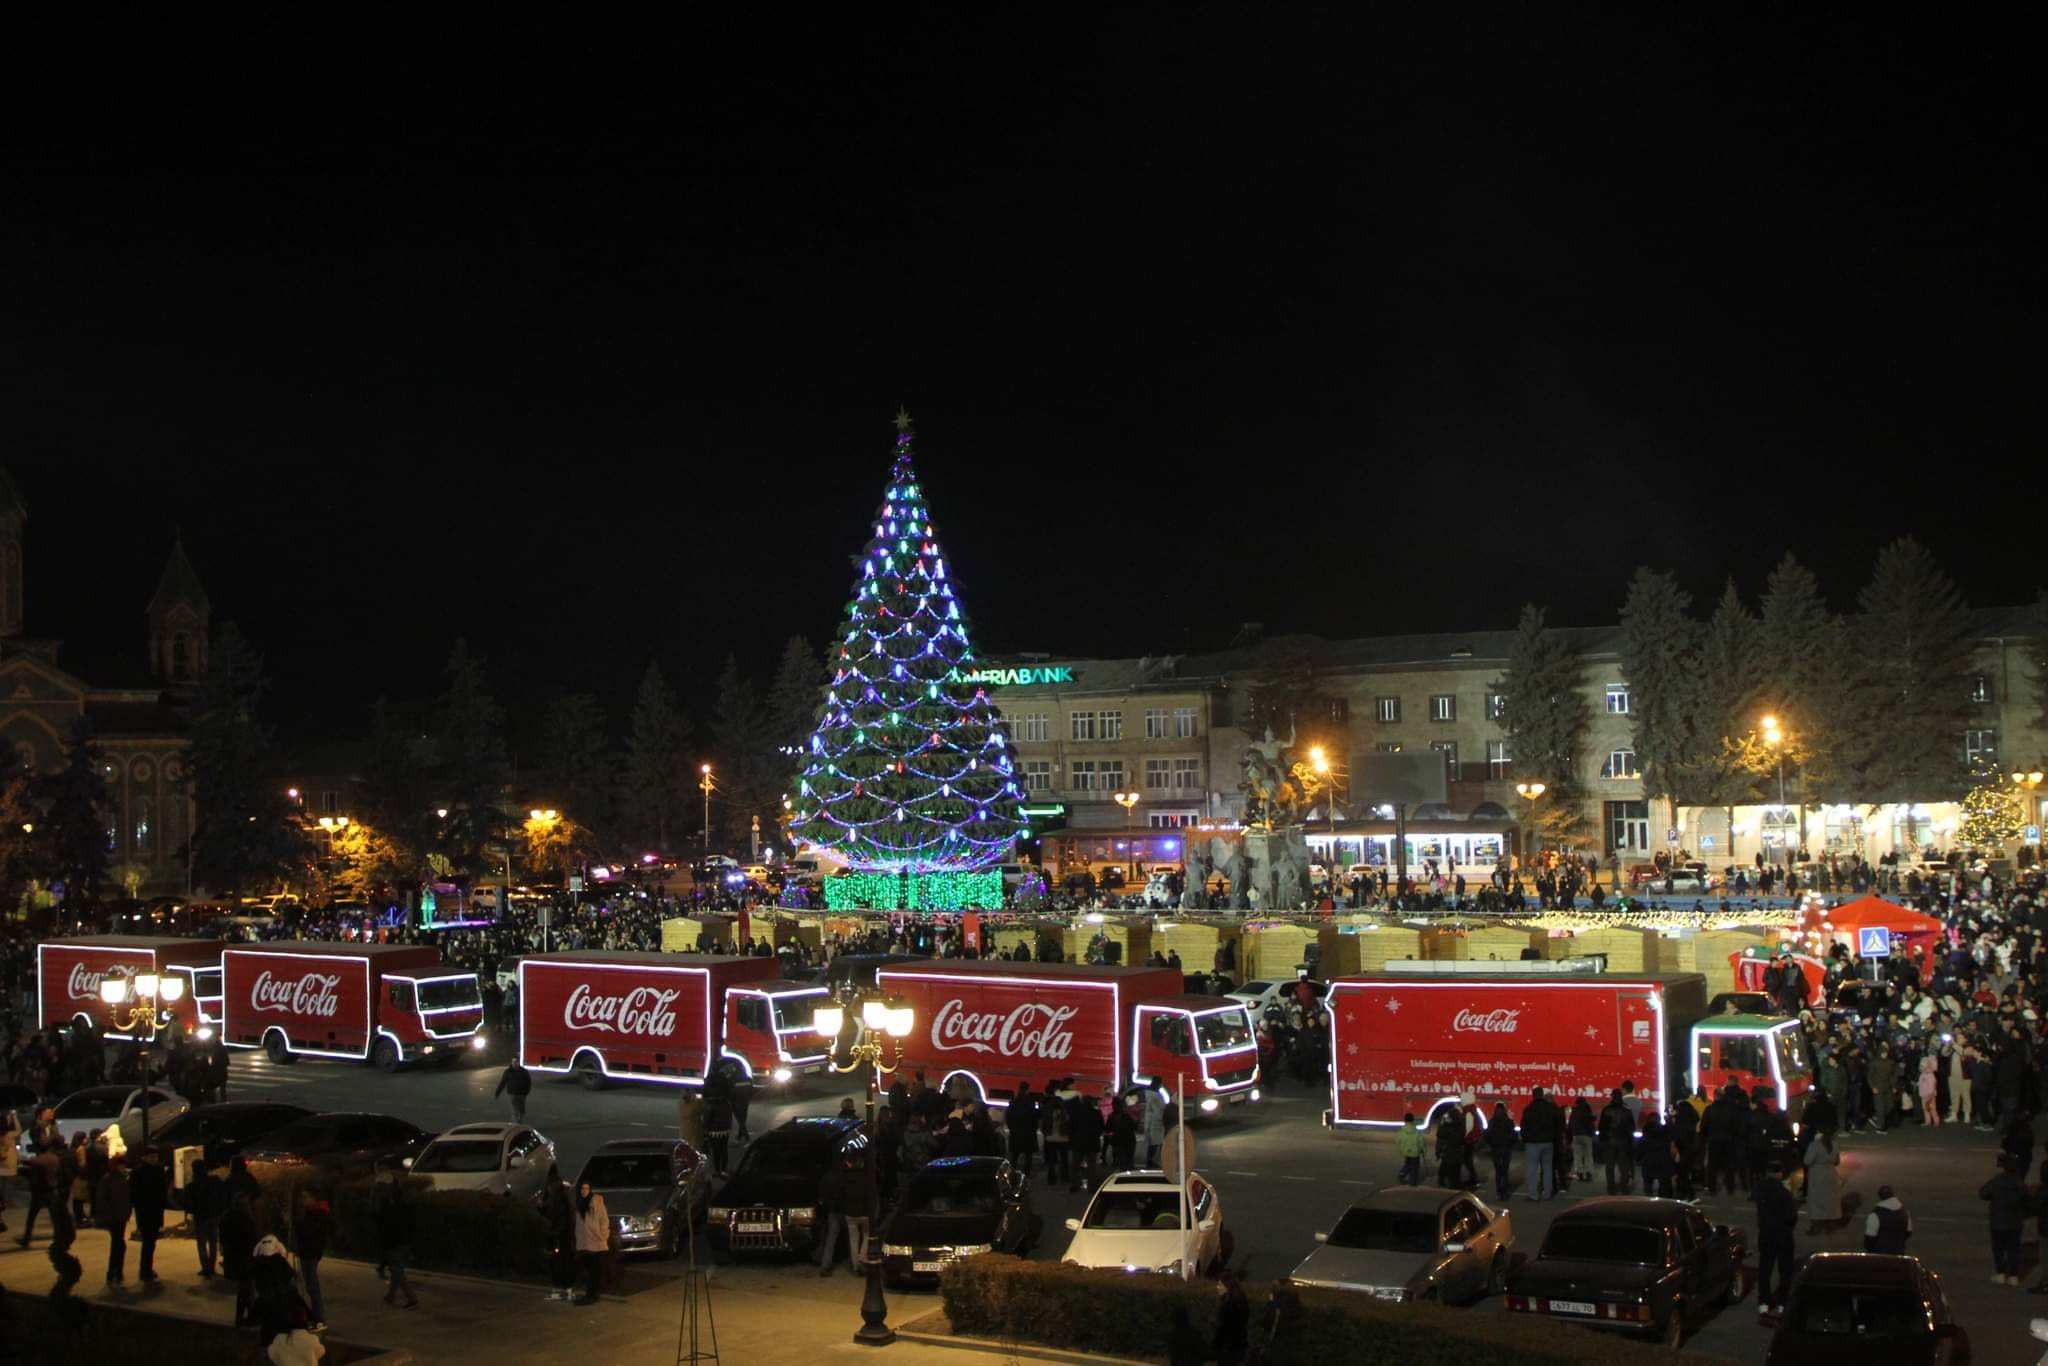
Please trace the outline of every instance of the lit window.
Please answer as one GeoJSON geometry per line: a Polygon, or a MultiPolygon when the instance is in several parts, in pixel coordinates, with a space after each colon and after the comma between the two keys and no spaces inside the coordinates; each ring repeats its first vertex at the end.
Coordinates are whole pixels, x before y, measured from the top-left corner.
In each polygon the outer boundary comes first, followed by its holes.
{"type": "Polygon", "coordinates": [[[1980,674],[1974,676],[1971,687],[1970,702],[1978,704],[1986,704],[1992,702],[1992,691],[1989,676],[1980,674]]]}
{"type": "Polygon", "coordinates": [[[1382,696],[1375,699],[1376,720],[1381,723],[1398,723],[1400,719],[1400,699],[1395,696],[1382,696]]]}
{"type": "Polygon", "coordinates": [[[1433,695],[1430,700],[1430,718],[1432,722],[1450,722],[1456,720],[1456,700],[1454,695],[1433,695]]]}
{"type": "Polygon", "coordinates": [[[1497,781],[1507,778],[1511,757],[1508,742],[1504,740],[1492,740],[1487,742],[1487,761],[1489,778],[1497,781]]]}
{"type": "Polygon", "coordinates": [[[1624,748],[1612,751],[1602,767],[1601,776],[1612,779],[1634,779],[1640,776],[1636,754],[1633,749],[1624,748]]]}
{"type": "Polygon", "coordinates": [[[1625,715],[1631,713],[1630,688],[1623,684],[1609,684],[1605,690],[1605,699],[1606,711],[1611,714],[1625,715]]]}
{"type": "Polygon", "coordinates": [[[1390,754],[1395,754],[1403,752],[1403,744],[1399,742],[1377,742],[1374,746],[1375,753],[1390,754]]]}
{"type": "Polygon", "coordinates": [[[1486,714],[1488,720],[1497,721],[1503,719],[1506,713],[1506,699],[1504,694],[1497,692],[1488,692],[1486,700],[1486,714]]]}
{"type": "Polygon", "coordinates": [[[1998,755],[1997,732],[1993,729],[1977,729],[1965,731],[1965,759],[1972,764],[1996,764],[1998,755]]]}

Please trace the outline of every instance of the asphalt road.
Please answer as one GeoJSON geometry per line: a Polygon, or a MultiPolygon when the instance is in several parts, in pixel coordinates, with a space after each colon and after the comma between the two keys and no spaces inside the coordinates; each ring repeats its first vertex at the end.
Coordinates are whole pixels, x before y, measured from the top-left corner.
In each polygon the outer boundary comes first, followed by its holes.
{"type": "MultiPolygon", "coordinates": [[[[1916,1222],[1912,1250],[1940,1274],[1972,1339],[1979,1366],[2032,1366],[2044,1349],[2029,1335],[2029,1319],[2048,1315],[2048,1299],[1992,1284],[1984,1206],[1975,1193],[1994,1168],[1994,1136],[1965,1127],[1908,1128],[1885,1137],[1858,1135],[1843,1140],[1843,1186],[1859,1212],[1848,1228],[1798,1243],[1798,1251],[1860,1250],[1862,1221],[1881,1183],[1894,1185],[1916,1222]]],[[[1392,1179],[1398,1166],[1390,1135],[1328,1132],[1319,1125],[1324,1096],[1288,1086],[1263,1101],[1196,1124],[1197,1165],[1214,1180],[1235,1245],[1235,1259],[1254,1279],[1281,1276],[1313,1248],[1313,1232],[1328,1227],[1347,1202],[1392,1179]]],[[[317,1109],[382,1110],[436,1131],[470,1120],[509,1118],[509,1105],[492,1097],[496,1068],[432,1070],[383,1075],[361,1065],[310,1060],[278,1068],[255,1054],[237,1053],[233,1062],[230,1099],[274,1098],[317,1109]]],[[[664,1087],[620,1086],[596,1093],[537,1074],[527,1119],[556,1143],[561,1168],[571,1179],[585,1157],[605,1140],[675,1131],[674,1093],[664,1087]]],[[[1688,1345],[1736,1361],[1760,1361],[1767,1339],[1748,1295],[1698,1329],[1688,1345]]],[[[757,1134],[790,1115],[832,1113],[843,1096],[861,1096],[851,1078],[809,1078],[787,1097],[757,1096],[749,1121],[757,1134]]],[[[1033,1195],[1047,1228],[1038,1256],[1057,1258],[1067,1244],[1060,1220],[1079,1213],[1085,1197],[1038,1186],[1033,1195]]],[[[1539,1204],[1511,1201],[1519,1247],[1532,1253],[1562,1200],[1539,1204]]],[[[1710,1218],[1755,1232],[1748,1202],[1721,1197],[1703,1205],[1710,1218]]],[[[925,1296],[903,1295],[896,1317],[922,1312],[925,1296]]],[[[1482,1200],[1491,1197],[1489,1164],[1482,1160],[1482,1200]]],[[[722,1278],[755,1275],[745,1267],[720,1270],[722,1278]]],[[[1502,1312],[1496,1300],[1468,1312],[1502,1312]]]]}

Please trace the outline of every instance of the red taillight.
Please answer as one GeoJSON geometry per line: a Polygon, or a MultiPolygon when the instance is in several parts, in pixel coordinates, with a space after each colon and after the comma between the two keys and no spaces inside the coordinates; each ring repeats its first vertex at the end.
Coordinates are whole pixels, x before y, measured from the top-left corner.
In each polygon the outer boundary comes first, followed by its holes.
{"type": "Polygon", "coordinates": [[[1650,1318],[1648,1307],[1642,1304],[1617,1304],[1603,1307],[1614,1319],[1638,1322],[1648,1322],[1650,1318]]]}
{"type": "Polygon", "coordinates": [[[1512,1311],[1527,1311],[1531,1305],[1527,1297],[1517,1296],[1507,1296],[1505,1302],[1507,1308],[1512,1311]]]}

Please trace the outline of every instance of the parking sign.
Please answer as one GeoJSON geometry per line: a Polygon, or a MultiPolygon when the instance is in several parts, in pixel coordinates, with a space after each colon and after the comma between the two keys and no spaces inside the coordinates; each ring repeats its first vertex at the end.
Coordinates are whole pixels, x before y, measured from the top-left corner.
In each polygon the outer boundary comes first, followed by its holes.
{"type": "Polygon", "coordinates": [[[1863,927],[1858,934],[1858,954],[1863,957],[1888,957],[1890,952],[1889,931],[1886,927],[1863,927]]]}

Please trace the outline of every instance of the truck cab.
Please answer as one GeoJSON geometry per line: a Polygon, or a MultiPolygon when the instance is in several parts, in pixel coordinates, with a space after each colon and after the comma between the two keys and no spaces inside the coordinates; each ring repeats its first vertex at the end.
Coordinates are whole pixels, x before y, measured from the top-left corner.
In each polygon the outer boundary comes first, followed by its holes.
{"type": "Polygon", "coordinates": [[[379,1008],[378,1039],[370,1059],[386,1072],[399,1065],[436,1058],[444,1062],[487,1046],[482,1032],[483,1009],[478,980],[474,973],[407,975],[387,972],[383,975],[384,997],[379,1008]]]}
{"type": "Polygon", "coordinates": [[[1736,1014],[1707,1017],[1693,1026],[1688,1081],[1694,1089],[1704,1086],[1711,1098],[1731,1083],[1750,1095],[1758,1086],[1770,1089],[1775,1095],[1779,1110],[1796,1121],[1814,1084],[1803,1028],[1797,1019],[1736,1014]]]}
{"type": "Polygon", "coordinates": [[[829,1051],[813,1030],[813,1015],[818,1005],[830,997],[826,987],[779,980],[727,987],[724,994],[724,1037],[720,1052],[723,1066],[729,1064],[755,1083],[787,1084],[797,1076],[823,1071],[829,1062],[829,1051]]]}
{"type": "Polygon", "coordinates": [[[1138,1003],[1133,1034],[1132,1080],[1158,1086],[1170,1099],[1178,1085],[1185,1093],[1189,1107],[1202,1113],[1214,1113],[1222,1106],[1260,1099],[1258,1053],[1250,1016],[1241,1000],[1191,995],[1138,1003]]]}

